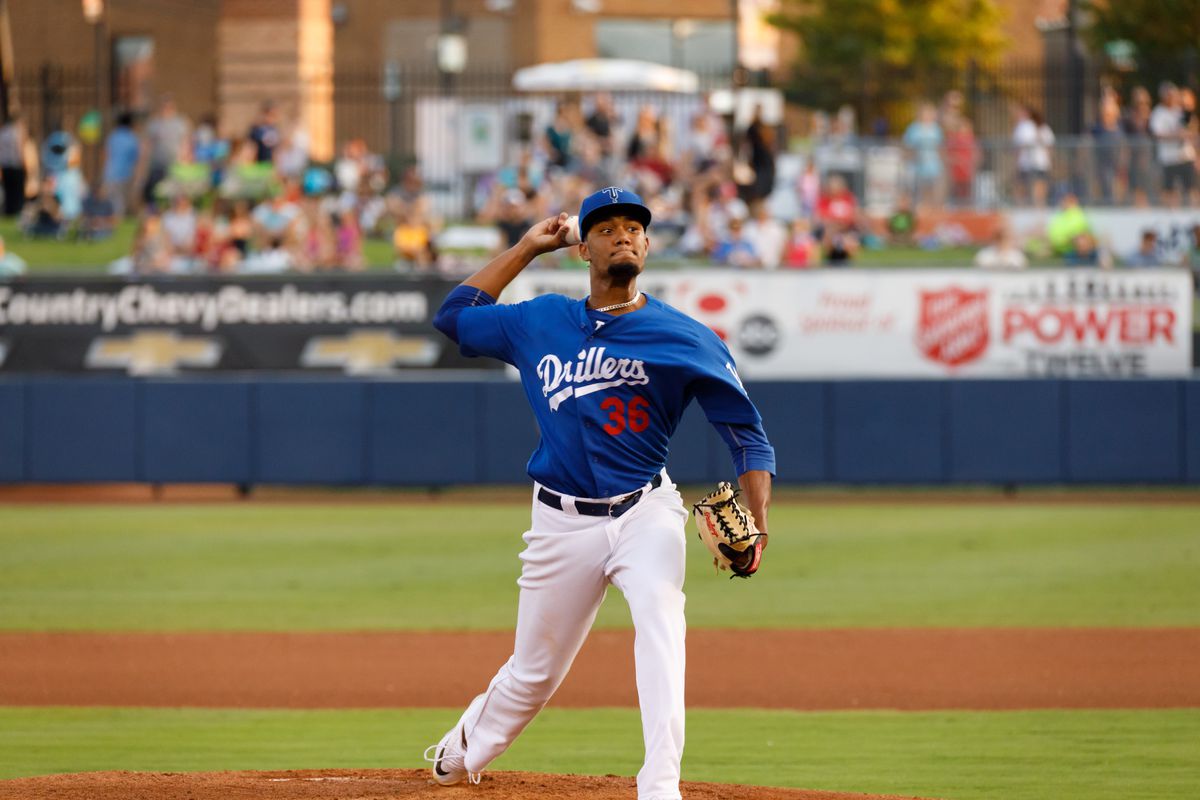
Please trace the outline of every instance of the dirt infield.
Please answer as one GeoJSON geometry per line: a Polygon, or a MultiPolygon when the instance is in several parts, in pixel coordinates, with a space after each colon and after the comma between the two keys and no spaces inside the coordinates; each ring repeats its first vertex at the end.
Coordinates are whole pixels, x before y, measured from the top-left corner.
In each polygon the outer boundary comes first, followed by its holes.
{"type": "MultiPolygon", "coordinates": [[[[311,771],[164,774],[117,772],[49,776],[0,782],[0,800],[95,800],[99,798],[136,798],[144,800],[390,800],[401,798],[434,798],[442,800],[628,800],[637,794],[633,778],[600,776],[550,775],[515,772],[486,773],[480,786],[437,787],[425,771],[403,770],[311,771]]],[[[901,800],[890,796],[870,795],[684,782],[681,788],[689,800],[901,800]]]]}
{"type": "MultiPolygon", "coordinates": [[[[753,707],[803,709],[901,709],[1159,708],[1200,706],[1200,628],[1173,629],[938,629],[731,631],[698,630],[689,633],[687,695],[689,707],[753,707]],[[757,679],[730,698],[726,675],[751,669],[757,679]]],[[[0,704],[330,708],[462,706],[480,690],[511,652],[512,633],[148,633],[144,634],[0,633],[0,704]]],[[[558,707],[636,706],[631,630],[594,631],[552,704],[558,707]]]]}

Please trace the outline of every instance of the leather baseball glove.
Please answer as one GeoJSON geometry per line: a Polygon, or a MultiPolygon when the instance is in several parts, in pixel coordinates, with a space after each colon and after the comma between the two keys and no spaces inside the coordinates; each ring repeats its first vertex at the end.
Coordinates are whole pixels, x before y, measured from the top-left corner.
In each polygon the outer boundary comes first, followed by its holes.
{"type": "Polygon", "coordinates": [[[736,498],[741,492],[728,482],[720,482],[715,490],[704,497],[693,506],[693,516],[697,524],[700,539],[714,556],[714,566],[720,570],[728,570],[733,573],[731,577],[749,578],[758,570],[767,541],[767,535],[758,531],[752,513],[737,502],[736,498]]]}

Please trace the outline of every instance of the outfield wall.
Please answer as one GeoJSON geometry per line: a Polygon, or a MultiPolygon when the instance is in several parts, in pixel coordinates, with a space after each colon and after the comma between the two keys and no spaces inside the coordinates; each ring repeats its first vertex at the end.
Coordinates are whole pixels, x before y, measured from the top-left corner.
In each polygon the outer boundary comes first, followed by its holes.
{"type": "MultiPolygon", "coordinates": [[[[292,379],[200,380],[26,378],[0,380],[0,482],[227,482],[240,484],[431,485],[520,482],[538,433],[519,384],[504,381],[404,382],[292,379]]],[[[785,483],[892,484],[998,483],[1200,483],[1200,381],[968,381],[749,382],[778,455],[778,479],[785,483]]],[[[668,469],[677,481],[704,482],[733,477],[728,452],[693,404],[674,440],[668,469]]]]}

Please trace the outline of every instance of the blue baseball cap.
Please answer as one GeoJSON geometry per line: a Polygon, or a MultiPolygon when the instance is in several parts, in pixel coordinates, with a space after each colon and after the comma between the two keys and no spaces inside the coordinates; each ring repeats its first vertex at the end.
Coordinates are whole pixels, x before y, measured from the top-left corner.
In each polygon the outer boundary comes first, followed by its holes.
{"type": "Polygon", "coordinates": [[[622,214],[637,220],[647,229],[651,221],[651,213],[640,196],[633,192],[613,186],[602,189],[590,195],[582,201],[579,213],[580,238],[586,238],[588,230],[595,222],[622,214]]]}

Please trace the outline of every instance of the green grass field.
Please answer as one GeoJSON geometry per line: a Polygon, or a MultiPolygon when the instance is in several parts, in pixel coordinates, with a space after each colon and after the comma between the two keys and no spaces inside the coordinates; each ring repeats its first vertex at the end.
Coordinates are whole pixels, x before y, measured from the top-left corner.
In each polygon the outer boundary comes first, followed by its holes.
{"type": "MultiPolygon", "coordinates": [[[[0,234],[5,240],[9,249],[21,256],[28,264],[31,273],[73,272],[99,274],[104,272],[106,265],[131,251],[136,225],[134,220],[123,221],[112,238],[97,242],[81,242],[23,238],[14,220],[0,220],[0,234]]],[[[881,250],[863,250],[857,262],[863,267],[970,267],[974,256],[975,248],[961,247],[927,250],[916,247],[897,247],[881,250]]],[[[364,258],[371,268],[390,269],[395,261],[390,240],[368,239],[364,243],[364,258]]],[[[1050,262],[1038,263],[1045,267],[1050,262]]]]}
{"type": "MultiPolygon", "coordinates": [[[[1200,741],[1200,711],[1030,711],[977,714],[869,712],[804,713],[751,710],[693,710],[688,714],[688,740],[683,766],[684,780],[955,798],[1116,800],[1188,797],[1200,781],[1195,742],[1200,741]]],[[[418,768],[424,746],[455,721],[458,710],[246,711],[199,709],[15,709],[0,709],[0,779],[71,771],[128,770],[163,772],[257,769],[418,768]]],[[[634,774],[640,765],[641,745],[638,712],[632,709],[550,710],[543,712],[492,769],[585,774],[634,774]]]]}
{"type": "MultiPolygon", "coordinates": [[[[0,630],[227,630],[508,629],[514,621],[520,535],[529,514],[525,504],[443,504],[0,506],[0,630]]],[[[921,504],[780,503],[772,511],[772,541],[763,572],[749,583],[715,577],[697,542],[689,542],[688,605],[690,627],[1085,626],[1196,626],[1200,619],[1200,506],[1139,505],[921,504]]],[[[982,800],[1184,798],[1200,783],[1200,709],[1175,710],[892,713],[693,710],[690,714],[684,779],[982,800]]],[[[192,770],[420,766],[419,753],[456,717],[458,709],[321,711],[91,708],[0,708],[0,778],[93,770],[192,770]]],[[[556,710],[551,708],[493,768],[633,775],[642,753],[635,709],[556,710]]],[[[600,619],[606,627],[629,624],[624,602],[610,597],[600,619]]]]}
{"type": "MultiPolygon", "coordinates": [[[[447,505],[215,506],[0,507],[0,629],[19,630],[232,630],[505,629],[513,626],[521,533],[528,521],[528,507],[517,505],[447,505]]],[[[1057,626],[1200,625],[1200,506],[1075,505],[778,505],[772,512],[773,536],[764,572],[747,584],[719,579],[692,540],[687,584],[689,620],[694,627],[1057,626]]],[[[624,602],[609,598],[598,622],[605,627],[629,625],[624,602]]]]}

